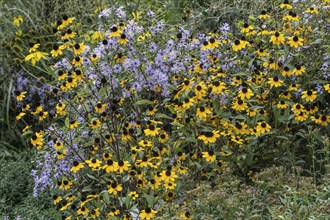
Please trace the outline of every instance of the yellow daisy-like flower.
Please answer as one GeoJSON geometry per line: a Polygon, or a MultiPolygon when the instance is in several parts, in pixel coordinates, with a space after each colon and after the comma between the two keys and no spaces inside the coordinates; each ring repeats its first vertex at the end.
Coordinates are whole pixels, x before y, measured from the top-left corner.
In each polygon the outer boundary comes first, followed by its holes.
{"type": "Polygon", "coordinates": [[[58,204],[61,200],[62,202],[62,197],[57,195],[53,195],[52,199],[53,197],[53,201],[54,205],[58,204]]]}
{"type": "Polygon", "coordinates": [[[288,0],[284,0],[284,2],[280,4],[280,8],[283,9],[287,9],[291,10],[292,9],[292,5],[290,5],[288,0]]]}
{"type": "Polygon", "coordinates": [[[218,130],[214,130],[210,132],[204,132],[200,135],[198,136],[198,140],[202,140],[205,144],[211,143],[215,143],[218,137],[219,139],[220,135],[218,130]]]}
{"type": "Polygon", "coordinates": [[[271,36],[270,42],[276,45],[279,45],[284,44],[284,39],[285,41],[284,34],[277,32],[275,32],[274,35],[271,36]]]}
{"type": "Polygon", "coordinates": [[[105,109],[106,105],[101,103],[102,102],[98,102],[96,106],[94,108],[97,113],[102,113],[105,109]]]}
{"type": "Polygon", "coordinates": [[[16,115],[16,119],[17,121],[21,119],[26,113],[24,112],[20,112],[16,115]]]}
{"type": "Polygon", "coordinates": [[[182,212],[180,215],[180,217],[184,220],[192,220],[192,216],[189,211],[184,211],[186,212],[182,212]]]}
{"type": "Polygon", "coordinates": [[[34,132],[36,133],[32,136],[31,140],[31,144],[36,147],[37,147],[38,151],[39,150],[42,148],[44,139],[43,138],[43,132],[41,131],[39,132],[34,132]]]}
{"type": "Polygon", "coordinates": [[[70,170],[70,171],[75,173],[79,171],[80,169],[84,168],[84,167],[83,163],[79,163],[78,161],[73,161],[73,164],[70,170]]]}
{"type": "Polygon", "coordinates": [[[119,38],[118,39],[118,43],[121,44],[127,44],[129,41],[127,37],[126,38],[126,34],[121,34],[119,38]]]}
{"type": "Polygon", "coordinates": [[[317,8],[313,7],[311,7],[306,10],[305,11],[306,13],[317,14],[318,14],[318,12],[317,8]]]}
{"type": "Polygon", "coordinates": [[[95,119],[91,121],[90,126],[94,129],[96,129],[100,127],[101,125],[101,123],[99,119],[95,119]]]}
{"type": "Polygon", "coordinates": [[[239,91],[237,96],[242,100],[247,99],[249,99],[254,95],[251,89],[244,87],[239,91]]]}
{"type": "Polygon", "coordinates": [[[90,167],[94,170],[98,170],[100,167],[102,162],[100,160],[93,158],[89,160],[85,160],[85,161],[89,167],[90,167]]]}
{"type": "Polygon", "coordinates": [[[286,102],[282,100],[283,101],[280,101],[277,105],[276,104],[277,108],[281,109],[285,109],[289,107],[289,106],[286,102]]]}
{"type": "Polygon", "coordinates": [[[215,155],[213,150],[210,150],[206,152],[202,152],[203,159],[204,157],[206,161],[207,162],[214,162],[216,159],[216,155],[215,155]]]}
{"type": "Polygon", "coordinates": [[[329,94],[330,92],[330,84],[328,84],[324,85],[325,92],[326,90],[329,94]]]}
{"type": "Polygon", "coordinates": [[[144,130],[145,135],[148,136],[155,136],[159,134],[159,132],[160,128],[155,127],[155,125],[151,125],[153,124],[149,125],[147,129],[144,130]]]}
{"type": "Polygon", "coordinates": [[[109,36],[110,38],[119,37],[120,37],[122,32],[118,27],[114,26],[111,28],[111,32],[109,36]]]}
{"type": "Polygon", "coordinates": [[[20,15],[16,16],[13,18],[13,24],[18,27],[20,27],[21,23],[23,23],[23,21],[24,21],[22,16],[20,15]]]}
{"type": "Polygon", "coordinates": [[[236,101],[232,103],[231,108],[239,112],[241,112],[245,110],[248,106],[247,107],[247,103],[242,100],[238,98],[237,100],[236,98],[236,101]]]}
{"type": "Polygon", "coordinates": [[[154,218],[157,213],[158,212],[148,207],[144,210],[143,209],[139,215],[139,216],[142,220],[147,219],[145,220],[149,220],[153,218],[154,218]]]}
{"type": "Polygon", "coordinates": [[[118,192],[122,191],[123,189],[122,185],[117,183],[118,182],[113,181],[115,182],[113,182],[109,184],[108,185],[108,190],[109,194],[114,194],[112,195],[117,196],[118,192]]]}
{"type": "Polygon", "coordinates": [[[258,122],[256,128],[256,135],[260,135],[271,131],[271,127],[270,125],[263,121],[264,122],[258,122]]]}
{"type": "Polygon", "coordinates": [[[73,129],[77,127],[79,124],[77,121],[73,120],[74,121],[70,121],[69,125],[69,129],[73,129]]]}
{"type": "Polygon", "coordinates": [[[272,77],[274,78],[269,78],[267,83],[271,85],[269,86],[277,87],[281,86],[283,83],[282,79],[281,81],[277,76],[272,77]]]}
{"type": "Polygon", "coordinates": [[[127,161],[119,160],[116,165],[117,165],[116,167],[116,171],[121,174],[122,173],[125,171],[128,171],[130,166],[131,166],[129,162],[127,161]]]}
{"type": "Polygon", "coordinates": [[[77,56],[72,60],[72,64],[76,66],[81,66],[83,63],[83,58],[79,56],[77,56]]]}
{"type": "Polygon", "coordinates": [[[41,60],[42,59],[46,59],[46,56],[48,56],[48,53],[37,51],[33,53],[31,53],[25,57],[25,61],[31,61],[32,65],[33,65],[37,64],[35,63],[41,60]]]}
{"type": "Polygon", "coordinates": [[[83,44],[85,43],[79,43],[81,44],[76,43],[73,47],[74,54],[77,55],[78,55],[82,53],[86,50],[86,45],[83,44]]]}
{"type": "Polygon", "coordinates": [[[80,215],[87,215],[89,213],[89,209],[83,206],[84,207],[80,207],[77,211],[77,214],[80,215]]]}
{"type": "Polygon", "coordinates": [[[137,192],[135,191],[131,191],[128,195],[135,201],[139,196],[137,192]]]}
{"type": "Polygon", "coordinates": [[[107,160],[105,165],[102,167],[106,172],[107,173],[114,172],[118,169],[118,165],[116,161],[115,163],[114,161],[110,159],[108,160],[107,160]]]}
{"type": "Polygon", "coordinates": [[[303,39],[298,37],[299,36],[293,36],[288,39],[289,40],[288,43],[290,46],[291,47],[298,48],[299,46],[303,46],[303,39]]]}
{"type": "Polygon", "coordinates": [[[236,39],[233,44],[232,47],[233,51],[239,51],[245,48],[246,46],[246,44],[245,44],[241,41],[237,39],[236,39]]]}
{"type": "Polygon", "coordinates": [[[100,214],[99,208],[94,208],[94,209],[90,211],[90,215],[92,216],[93,219],[99,218],[98,217],[101,213],[100,214]]]}
{"type": "Polygon", "coordinates": [[[207,116],[210,115],[212,113],[210,109],[206,107],[200,106],[202,107],[197,108],[196,115],[197,117],[203,120],[205,120],[209,117],[207,116]]]}
{"type": "Polygon", "coordinates": [[[265,10],[264,11],[263,9],[258,17],[260,19],[266,19],[270,18],[270,14],[269,16],[265,10]]]}
{"type": "Polygon", "coordinates": [[[63,45],[57,46],[59,45],[54,45],[52,50],[51,51],[51,55],[54,57],[56,57],[63,54],[63,51],[65,47],[63,45]]]}
{"type": "Polygon", "coordinates": [[[305,90],[307,91],[303,91],[302,94],[302,98],[306,100],[308,102],[313,102],[317,97],[317,92],[315,91],[309,90],[305,90]]]}
{"type": "Polygon", "coordinates": [[[306,68],[303,66],[298,65],[298,67],[297,65],[293,71],[293,74],[297,76],[301,76],[302,74],[306,72],[306,68]]]}

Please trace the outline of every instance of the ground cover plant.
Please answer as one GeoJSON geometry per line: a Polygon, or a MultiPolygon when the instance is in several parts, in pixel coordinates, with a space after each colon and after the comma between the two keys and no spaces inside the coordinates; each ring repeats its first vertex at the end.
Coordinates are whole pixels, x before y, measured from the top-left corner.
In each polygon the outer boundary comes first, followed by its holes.
{"type": "MultiPolygon", "coordinates": [[[[47,40],[35,38],[21,39],[22,43],[18,54],[23,73],[17,80],[14,94],[19,108],[15,119],[27,123],[22,132],[25,139],[39,151],[32,174],[35,180],[34,193],[36,197],[46,189],[52,192],[52,203],[64,219],[130,219],[135,218],[148,219],[168,214],[165,208],[174,203],[184,204],[189,199],[189,193],[195,185],[205,182],[213,187],[218,177],[229,172],[245,184],[260,184],[253,174],[273,165],[282,165],[293,172],[298,164],[304,170],[298,175],[310,175],[314,184],[324,184],[324,176],[329,168],[329,143],[328,138],[330,118],[328,105],[330,91],[328,65],[329,56],[328,11],[329,1],[316,1],[311,4],[294,1],[272,1],[271,5],[254,13],[234,26],[224,23],[210,33],[202,33],[185,26],[173,26],[158,18],[155,11],[117,5],[96,10],[98,20],[89,30],[82,30],[78,20],[66,14],[53,23],[51,33],[47,40]],[[42,78],[35,77],[34,71],[44,74],[42,78]]],[[[202,217],[193,207],[181,206],[178,218],[189,219],[202,217]]],[[[276,210],[270,208],[257,214],[263,216],[279,216],[276,210]]],[[[25,20],[17,15],[14,20],[19,26],[25,20]]],[[[229,209],[229,217],[241,217],[229,209]]]]}

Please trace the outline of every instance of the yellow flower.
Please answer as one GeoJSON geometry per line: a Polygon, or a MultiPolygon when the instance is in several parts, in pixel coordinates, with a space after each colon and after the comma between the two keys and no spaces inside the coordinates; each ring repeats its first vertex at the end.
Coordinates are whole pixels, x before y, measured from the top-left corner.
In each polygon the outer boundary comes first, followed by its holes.
{"type": "Polygon", "coordinates": [[[73,161],[73,165],[70,170],[70,171],[75,173],[79,171],[80,169],[84,168],[84,167],[83,163],[79,163],[78,161],[73,161]]]}
{"type": "Polygon", "coordinates": [[[254,95],[251,89],[244,87],[238,92],[238,96],[241,100],[248,99],[249,99],[254,95]]]}
{"type": "Polygon", "coordinates": [[[76,43],[73,47],[74,54],[77,55],[81,54],[82,53],[86,50],[86,45],[85,47],[84,43],[79,43],[81,44],[76,43]]]}
{"type": "Polygon", "coordinates": [[[16,119],[17,121],[21,119],[26,113],[24,112],[20,112],[16,115],[16,119]]]}
{"type": "Polygon", "coordinates": [[[197,117],[203,120],[205,120],[209,117],[207,116],[212,113],[209,108],[201,106],[202,107],[197,108],[196,115],[197,117]]]}
{"type": "Polygon", "coordinates": [[[34,132],[36,133],[32,136],[31,140],[31,144],[36,147],[37,147],[38,150],[42,150],[40,149],[42,148],[44,139],[43,138],[43,132],[41,131],[39,132],[34,132]]]}
{"type": "Polygon", "coordinates": [[[219,138],[220,136],[219,131],[215,130],[214,130],[210,132],[202,132],[202,134],[198,136],[198,140],[202,140],[205,144],[211,143],[215,143],[218,137],[219,138]]]}
{"type": "Polygon", "coordinates": [[[271,36],[270,42],[276,45],[279,45],[284,44],[284,39],[285,41],[284,36],[284,34],[277,32],[275,32],[275,34],[271,36]]]}
{"type": "Polygon", "coordinates": [[[302,94],[302,98],[306,100],[307,102],[311,102],[315,100],[317,96],[317,92],[315,91],[309,90],[305,90],[307,91],[303,91],[302,94]]]}
{"type": "Polygon", "coordinates": [[[325,92],[326,90],[329,94],[330,92],[330,84],[328,84],[324,85],[325,92]]]}
{"type": "Polygon", "coordinates": [[[293,105],[291,109],[294,113],[295,114],[299,114],[301,112],[305,111],[305,110],[304,106],[298,103],[297,103],[293,105]]]}
{"type": "Polygon", "coordinates": [[[106,172],[107,173],[114,172],[118,169],[118,165],[116,161],[115,163],[114,161],[110,159],[108,160],[107,160],[105,165],[102,167],[106,172]]]}
{"type": "Polygon", "coordinates": [[[136,191],[131,191],[128,195],[134,200],[136,200],[139,196],[136,191]]]}
{"type": "Polygon", "coordinates": [[[143,209],[139,215],[139,216],[142,220],[147,219],[145,220],[149,220],[153,218],[154,218],[157,213],[158,212],[148,207],[144,210],[143,209]]]}
{"type": "Polygon", "coordinates": [[[95,219],[101,214],[99,210],[99,208],[96,208],[92,210],[91,209],[90,213],[93,219],[95,219]]]}
{"type": "Polygon", "coordinates": [[[23,23],[23,21],[24,21],[22,16],[20,15],[16,16],[13,18],[13,24],[18,27],[20,27],[21,23],[23,23]]]}
{"type": "Polygon", "coordinates": [[[97,39],[103,40],[104,37],[103,36],[104,33],[99,31],[95,31],[92,36],[92,40],[99,40],[97,39]]]}
{"type": "Polygon", "coordinates": [[[284,0],[284,2],[280,4],[280,8],[283,9],[285,8],[290,10],[291,8],[292,10],[292,6],[290,5],[288,0],[284,0]]]}
{"type": "Polygon", "coordinates": [[[149,125],[147,129],[144,130],[145,135],[148,136],[155,136],[159,134],[159,132],[160,128],[155,127],[155,125],[151,125],[153,124],[149,125]]]}
{"type": "Polygon", "coordinates": [[[236,101],[232,103],[231,107],[233,108],[231,109],[237,110],[235,111],[241,112],[245,110],[248,106],[247,107],[247,103],[242,100],[238,98],[237,100],[236,98],[236,101]]]}
{"type": "Polygon", "coordinates": [[[79,56],[77,56],[72,60],[72,64],[76,66],[81,66],[83,63],[83,58],[79,56]]]}
{"type": "Polygon", "coordinates": [[[125,171],[128,171],[130,166],[131,166],[128,161],[119,160],[116,167],[116,171],[121,174],[122,173],[125,171]]]}
{"type": "Polygon", "coordinates": [[[180,215],[180,217],[184,220],[192,220],[192,216],[189,211],[184,211],[186,212],[182,212],[180,215]]]}
{"type": "Polygon", "coordinates": [[[97,113],[102,113],[104,110],[106,105],[101,103],[102,102],[98,102],[96,106],[94,108],[97,113]]]}
{"type": "Polygon", "coordinates": [[[111,32],[109,36],[111,38],[116,37],[120,37],[122,32],[122,31],[115,26],[114,26],[111,28],[111,32]]]}
{"type": "Polygon", "coordinates": [[[93,158],[89,160],[85,160],[85,161],[89,167],[90,167],[94,170],[98,170],[100,167],[102,162],[100,160],[93,158]]]}
{"type": "Polygon", "coordinates": [[[214,162],[216,160],[216,156],[213,151],[214,150],[210,150],[207,152],[202,152],[203,159],[204,157],[206,161],[207,162],[214,162]]]}
{"type": "Polygon", "coordinates": [[[302,46],[303,46],[303,39],[298,37],[299,36],[293,36],[288,39],[289,40],[288,43],[290,46],[291,47],[299,48],[297,47],[302,46]]]}
{"type": "Polygon", "coordinates": [[[121,34],[119,38],[118,39],[118,43],[123,44],[127,44],[129,41],[126,36],[125,34],[121,34]]]}
{"type": "Polygon", "coordinates": [[[91,121],[90,126],[94,129],[96,129],[100,127],[101,125],[101,123],[99,119],[95,119],[91,121]]]}
{"type": "Polygon", "coordinates": [[[176,185],[176,183],[172,182],[165,182],[164,185],[165,188],[170,190],[174,190],[176,185]]]}
{"type": "Polygon", "coordinates": [[[260,135],[271,131],[271,126],[265,122],[264,121],[262,122],[258,122],[257,124],[256,131],[256,135],[260,135]]]}
{"type": "Polygon", "coordinates": [[[84,207],[80,207],[77,211],[77,214],[80,215],[87,215],[89,213],[89,209],[83,206],[84,207]]]}
{"type": "Polygon", "coordinates": [[[108,190],[109,194],[113,194],[115,197],[118,193],[119,192],[123,190],[122,185],[117,183],[117,182],[114,181],[114,182],[108,184],[108,188],[109,188],[108,190]]]}
{"type": "Polygon", "coordinates": [[[29,43],[30,49],[29,48],[29,53],[36,52],[40,45],[40,44],[29,43]]]}
{"type": "Polygon", "coordinates": [[[265,12],[267,11],[263,10],[262,10],[259,16],[258,17],[258,18],[262,19],[266,19],[271,17],[265,12]]]}
{"type": "Polygon", "coordinates": [[[74,120],[72,121],[70,121],[69,125],[69,129],[73,129],[77,127],[78,126],[78,122],[74,120]]]}
{"type": "Polygon", "coordinates": [[[239,51],[245,48],[246,46],[246,44],[245,44],[241,41],[237,39],[236,39],[233,44],[232,47],[233,50],[235,51],[239,51]]]}
{"type": "Polygon", "coordinates": [[[16,99],[17,101],[21,101],[25,98],[25,94],[28,93],[26,91],[22,92],[18,91],[15,91],[16,99]]]}
{"type": "Polygon", "coordinates": [[[61,201],[62,201],[62,197],[57,195],[53,195],[52,199],[53,197],[53,201],[54,205],[55,205],[61,201]]]}
{"type": "Polygon", "coordinates": [[[254,27],[253,26],[248,24],[249,23],[244,23],[242,30],[241,28],[241,33],[248,33],[254,29],[254,27]]]}
{"type": "Polygon", "coordinates": [[[35,65],[36,63],[37,62],[41,60],[41,59],[45,59],[48,54],[48,53],[38,51],[33,53],[32,53],[28,55],[25,57],[25,61],[31,61],[32,65],[35,65]]]}
{"type": "Polygon", "coordinates": [[[283,83],[283,81],[281,80],[276,76],[272,78],[269,78],[267,83],[271,85],[270,86],[278,87],[282,85],[283,83]]]}
{"type": "Polygon", "coordinates": [[[295,118],[293,119],[297,119],[295,120],[302,122],[307,120],[308,116],[306,113],[306,111],[302,111],[297,114],[295,114],[295,118]]]}
{"type": "Polygon", "coordinates": [[[63,45],[57,46],[59,45],[54,45],[53,48],[53,50],[51,50],[51,55],[54,57],[58,56],[63,54],[64,47],[63,45]]]}
{"type": "Polygon", "coordinates": [[[311,7],[309,8],[304,12],[314,14],[318,14],[318,12],[317,8],[313,7],[311,7]]]}
{"type": "Polygon", "coordinates": [[[161,143],[165,143],[169,138],[168,134],[166,132],[162,132],[159,136],[159,140],[161,143]]]}
{"type": "Polygon", "coordinates": [[[289,105],[286,103],[284,102],[286,101],[281,100],[283,101],[280,101],[277,105],[276,104],[277,108],[281,109],[285,109],[288,108],[289,105]]]}
{"type": "Polygon", "coordinates": [[[305,74],[306,68],[303,66],[298,65],[298,67],[297,65],[293,71],[293,74],[297,76],[301,76],[304,72],[305,74]]]}

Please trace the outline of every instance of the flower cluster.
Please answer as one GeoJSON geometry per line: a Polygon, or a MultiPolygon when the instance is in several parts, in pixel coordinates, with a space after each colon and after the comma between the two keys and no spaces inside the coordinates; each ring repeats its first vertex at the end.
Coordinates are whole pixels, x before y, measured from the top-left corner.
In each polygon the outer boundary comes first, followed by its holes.
{"type": "MultiPolygon", "coordinates": [[[[330,92],[329,83],[318,73],[323,66],[306,55],[323,56],[326,52],[326,39],[319,38],[315,30],[323,26],[318,24],[327,1],[316,5],[295,4],[285,1],[277,6],[276,12],[262,10],[257,18],[252,17],[243,24],[239,24],[240,33],[235,35],[226,27],[214,33],[196,35],[183,28],[173,30],[155,19],[152,12],[147,13],[145,18],[138,19],[136,12],[131,20],[122,8],[111,8],[101,11],[98,29],[92,32],[87,40],[83,39],[74,28],[74,18],[65,17],[55,25],[55,36],[58,40],[49,53],[38,52],[38,44],[30,45],[30,53],[26,59],[34,65],[49,54],[50,68],[55,80],[45,87],[45,94],[55,100],[49,105],[25,103],[26,92],[18,90],[15,94],[22,107],[16,119],[28,116],[35,118],[42,127],[31,128],[31,143],[46,157],[40,178],[35,174],[36,184],[47,184],[51,180],[54,193],[53,200],[55,206],[63,213],[64,219],[98,218],[107,219],[131,219],[138,216],[142,219],[152,219],[157,213],[157,205],[174,200],[183,184],[181,178],[189,174],[198,179],[207,179],[227,168],[235,169],[246,176],[260,145],[276,148],[276,141],[285,140],[288,133],[295,133],[297,127],[308,125],[323,128],[330,124],[329,108],[320,104],[330,92]],[[324,94],[318,92],[316,85],[323,87],[324,94]]],[[[186,212],[179,217],[191,220],[190,213],[186,212]]]]}

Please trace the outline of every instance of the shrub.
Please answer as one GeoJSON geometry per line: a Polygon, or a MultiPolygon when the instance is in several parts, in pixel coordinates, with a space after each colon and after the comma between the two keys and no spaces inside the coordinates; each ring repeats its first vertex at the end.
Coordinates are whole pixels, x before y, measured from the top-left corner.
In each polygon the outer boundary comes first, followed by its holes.
{"type": "Polygon", "coordinates": [[[152,11],[133,11],[133,15],[126,13],[124,7],[113,6],[100,11],[97,27],[86,34],[82,33],[72,17],[65,16],[56,24],[54,36],[57,40],[50,49],[38,42],[32,42],[23,51],[25,62],[49,75],[54,80],[46,83],[47,79],[38,81],[34,92],[25,84],[15,95],[21,109],[19,117],[30,117],[36,126],[25,129],[24,134],[39,151],[39,161],[34,175],[36,183],[35,194],[42,190],[39,186],[50,188],[53,193],[53,202],[66,219],[82,216],[86,217],[114,219],[138,216],[144,219],[154,218],[161,205],[172,202],[181,197],[185,175],[197,183],[201,180],[212,180],[225,169],[231,170],[246,182],[250,182],[253,171],[272,164],[290,162],[288,169],[300,161],[307,169],[319,169],[322,175],[323,166],[329,161],[326,145],[320,136],[329,130],[330,114],[326,104],[329,94],[328,73],[323,68],[328,60],[326,30],[322,22],[326,22],[326,2],[319,1],[313,5],[301,5],[274,2],[272,8],[261,10],[233,28],[225,24],[214,33],[204,34],[192,34],[188,28],[174,28],[159,20],[152,11]],[[297,160],[304,155],[315,157],[316,153],[323,162],[319,168],[305,160],[297,160]]]}

